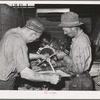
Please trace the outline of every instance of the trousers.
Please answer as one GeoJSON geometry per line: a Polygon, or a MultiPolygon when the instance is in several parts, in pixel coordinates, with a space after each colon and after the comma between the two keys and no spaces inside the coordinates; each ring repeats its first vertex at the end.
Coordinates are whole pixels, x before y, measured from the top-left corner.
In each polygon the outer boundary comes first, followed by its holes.
{"type": "Polygon", "coordinates": [[[69,86],[69,90],[93,90],[93,81],[88,71],[86,71],[78,75],[72,75],[70,78],[69,86]]]}
{"type": "Polygon", "coordinates": [[[16,77],[13,77],[11,78],[6,81],[4,81],[0,80],[0,90],[13,90],[15,82],[16,77]]]}

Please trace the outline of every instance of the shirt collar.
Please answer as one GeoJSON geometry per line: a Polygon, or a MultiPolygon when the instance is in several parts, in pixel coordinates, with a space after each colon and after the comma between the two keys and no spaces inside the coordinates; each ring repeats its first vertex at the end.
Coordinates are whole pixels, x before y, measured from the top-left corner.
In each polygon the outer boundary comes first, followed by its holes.
{"type": "Polygon", "coordinates": [[[83,30],[80,30],[77,35],[78,36],[75,36],[72,40],[73,43],[81,34],[82,36],[83,30]]]}
{"type": "Polygon", "coordinates": [[[25,38],[22,34],[23,32],[20,27],[17,27],[16,32],[18,32],[18,33],[25,42],[25,38]]]}

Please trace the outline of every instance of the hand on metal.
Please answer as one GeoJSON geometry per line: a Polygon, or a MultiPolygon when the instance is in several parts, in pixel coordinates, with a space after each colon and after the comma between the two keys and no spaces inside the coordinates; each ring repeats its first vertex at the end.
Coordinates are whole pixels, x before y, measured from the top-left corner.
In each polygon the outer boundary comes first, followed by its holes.
{"type": "MultiPolygon", "coordinates": [[[[47,60],[43,60],[36,65],[38,66],[45,62],[47,60]]],[[[49,56],[48,58],[50,58],[56,55],[58,52],[55,52],[55,53],[49,56]]]]}
{"type": "Polygon", "coordinates": [[[55,74],[55,71],[52,64],[51,65],[50,57],[45,60],[49,63],[49,64],[55,74]]]}

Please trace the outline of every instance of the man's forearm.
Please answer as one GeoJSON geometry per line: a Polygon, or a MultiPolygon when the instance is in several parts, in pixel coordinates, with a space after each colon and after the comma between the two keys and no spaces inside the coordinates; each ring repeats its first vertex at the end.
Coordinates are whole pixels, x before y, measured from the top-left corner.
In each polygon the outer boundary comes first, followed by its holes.
{"type": "Polygon", "coordinates": [[[57,62],[57,66],[62,68],[60,69],[67,73],[70,74],[68,73],[73,72],[73,62],[69,56],[65,56],[64,55],[63,60],[57,62]]]}
{"type": "Polygon", "coordinates": [[[36,54],[34,54],[30,53],[29,55],[29,59],[39,59],[40,57],[40,55],[36,54]]]}
{"type": "Polygon", "coordinates": [[[25,68],[24,70],[20,72],[21,77],[31,81],[44,81],[48,82],[48,76],[40,74],[40,73],[35,72],[29,68],[25,68]]]}

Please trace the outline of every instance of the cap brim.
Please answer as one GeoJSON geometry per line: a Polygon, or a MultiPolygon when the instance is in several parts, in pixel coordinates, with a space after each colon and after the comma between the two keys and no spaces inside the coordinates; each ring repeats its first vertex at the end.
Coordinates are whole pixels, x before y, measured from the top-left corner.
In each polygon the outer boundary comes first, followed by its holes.
{"type": "Polygon", "coordinates": [[[34,29],[27,26],[26,25],[27,28],[34,31],[39,33],[43,33],[44,29],[37,29],[35,26],[34,29]]]}
{"type": "Polygon", "coordinates": [[[80,23],[76,24],[65,24],[61,23],[57,26],[62,27],[74,27],[79,26],[83,24],[81,21],[80,23]]]}

